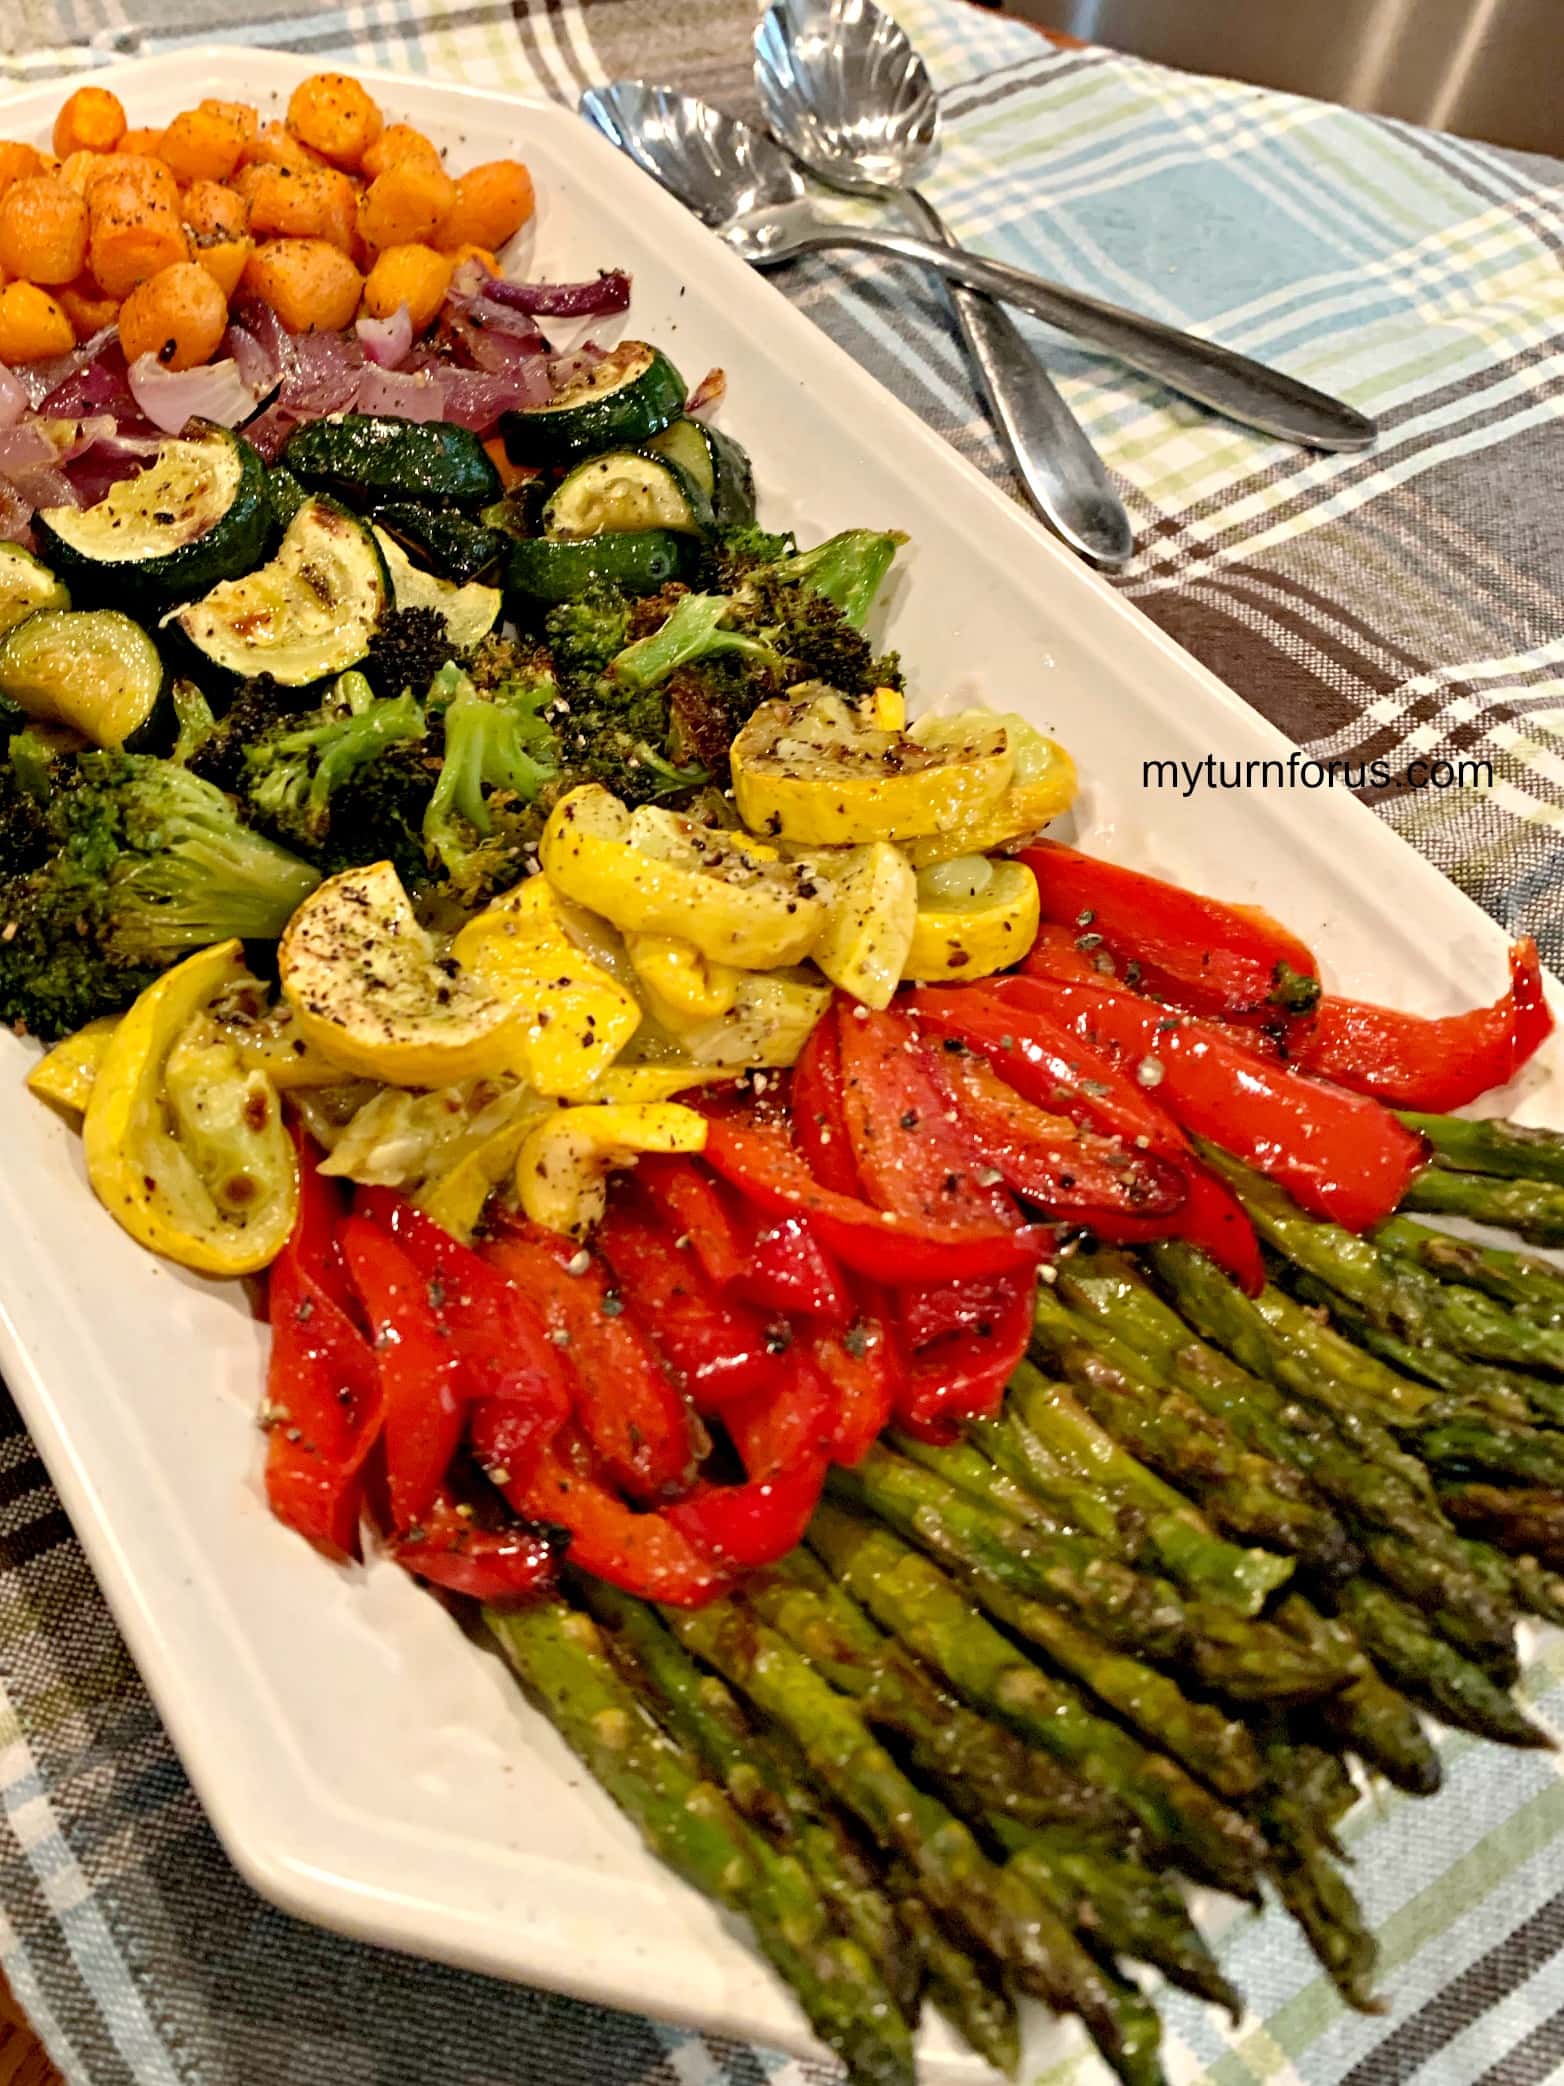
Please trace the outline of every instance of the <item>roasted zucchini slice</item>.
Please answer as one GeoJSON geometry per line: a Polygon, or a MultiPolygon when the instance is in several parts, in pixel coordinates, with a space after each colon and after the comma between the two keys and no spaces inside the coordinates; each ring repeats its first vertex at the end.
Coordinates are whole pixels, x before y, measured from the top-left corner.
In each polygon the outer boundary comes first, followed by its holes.
{"type": "Polygon", "coordinates": [[[653,593],[671,581],[686,577],[692,566],[696,538],[661,528],[630,532],[607,532],[573,542],[539,538],[517,540],[511,544],[506,569],[506,590],[518,620],[531,620],[539,608],[577,597],[596,582],[606,581],[635,596],[653,593]]]}
{"type": "Polygon", "coordinates": [[[0,642],[0,694],[36,720],[71,727],[99,747],[145,750],[170,721],[164,703],[165,672],[157,646],[138,623],[117,610],[82,611],[42,609],[15,625],[0,642]]]}
{"type": "Polygon", "coordinates": [[[881,724],[873,700],[859,705],[831,688],[805,686],[792,699],[761,704],[741,730],[732,746],[733,788],[741,816],[750,831],[806,846],[861,845],[875,841],[903,841],[959,825],[990,807],[1009,785],[1016,760],[1005,719],[978,710],[923,722],[908,732],[881,724]]]}
{"type": "Polygon", "coordinates": [[[493,629],[502,611],[501,589],[474,582],[463,586],[454,585],[413,562],[392,535],[376,526],[374,532],[391,580],[396,608],[434,608],[444,617],[453,651],[465,654],[493,629]]]}
{"type": "Polygon", "coordinates": [[[711,529],[713,516],[710,501],[685,472],[671,460],[638,450],[614,449],[577,465],[561,482],[542,509],[544,536],[561,540],[585,539],[609,532],[638,532],[659,529],[700,536],[711,529]]]}
{"type": "Polygon", "coordinates": [[[316,496],[297,511],[272,562],[240,579],[227,581],[168,618],[203,656],[226,673],[245,678],[267,673],[284,686],[299,687],[354,666],[365,656],[371,637],[392,597],[385,563],[372,529],[333,501],[316,496]]]}
{"type": "Polygon", "coordinates": [[[677,465],[711,504],[715,525],[720,529],[752,524],[756,517],[753,471],[748,454],[736,440],[696,419],[681,418],[646,443],[647,449],[677,465]]]}
{"type": "Polygon", "coordinates": [[[645,342],[625,341],[546,405],[514,411],[501,416],[501,427],[510,459],[517,464],[564,464],[611,448],[643,444],[684,414],[685,383],[665,356],[645,342]]]}
{"type": "Polygon", "coordinates": [[[479,516],[478,520],[457,510],[413,501],[393,501],[374,505],[373,519],[443,578],[463,585],[498,567],[512,539],[509,532],[479,516]]]}
{"type": "Polygon", "coordinates": [[[424,499],[461,506],[482,506],[498,498],[502,489],[498,473],[474,432],[446,422],[419,422],[378,415],[346,414],[302,425],[288,439],[281,460],[304,484],[328,491],[356,506],[377,499],[424,499]]]}
{"type": "Polygon", "coordinates": [[[27,617],[40,610],[63,610],[71,607],[69,592],[48,567],[20,544],[0,541],[0,639],[27,617]]]}
{"type": "Polygon", "coordinates": [[[48,507],[35,517],[42,554],[79,599],[159,610],[252,569],[262,556],[273,519],[265,467],[256,451],[235,432],[198,423],[195,432],[165,441],[145,469],[118,482],[92,507],[48,507]]]}

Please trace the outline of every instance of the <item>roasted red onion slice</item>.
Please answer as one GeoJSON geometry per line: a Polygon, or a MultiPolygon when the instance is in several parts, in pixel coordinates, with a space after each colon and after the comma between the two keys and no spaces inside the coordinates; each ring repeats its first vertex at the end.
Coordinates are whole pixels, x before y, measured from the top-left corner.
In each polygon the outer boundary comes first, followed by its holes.
{"type": "Polygon", "coordinates": [[[356,334],[369,361],[382,369],[395,370],[402,364],[413,344],[413,328],[408,305],[404,301],[391,316],[381,319],[361,315],[355,323],[356,334]]]}
{"type": "Polygon", "coordinates": [[[615,269],[602,272],[592,281],[573,283],[531,283],[492,277],[481,283],[484,298],[535,316],[574,317],[597,317],[625,311],[629,307],[631,280],[627,272],[615,269]]]}
{"type": "Polygon", "coordinates": [[[29,411],[30,402],[26,386],[7,366],[0,364],[0,429],[14,427],[29,411]]]}
{"type": "Polygon", "coordinates": [[[414,372],[381,368],[372,364],[361,375],[354,409],[363,413],[398,417],[418,421],[439,421],[446,417],[446,394],[442,375],[431,370],[414,372]]]}
{"type": "Polygon", "coordinates": [[[201,419],[223,427],[237,427],[255,412],[259,394],[245,383],[235,358],[175,372],[161,367],[154,353],[139,357],[129,370],[129,388],[138,406],[152,424],[170,434],[178,434],[191,419],[201,419]]]}

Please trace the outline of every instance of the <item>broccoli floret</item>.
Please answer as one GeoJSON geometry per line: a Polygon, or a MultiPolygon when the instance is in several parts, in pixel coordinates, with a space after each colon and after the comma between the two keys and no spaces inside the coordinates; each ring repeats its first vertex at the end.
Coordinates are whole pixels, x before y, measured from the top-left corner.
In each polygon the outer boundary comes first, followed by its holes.
{"type": "Polygon", "coordinates": [[[122,1008],[160,972],[193,950],[227,939],[274,940],[319,880],[317,869],[241,824],[234,805],[218,788],[167,760],[92,751],[55,761],[45,816],[51,853],[36,868],[5,880],[0,895],[0,1017],[52,1040],[99,1014],[122,1008]]]}
{"type": "Polygon", "coordinates": [[[796,551],[796,540],[791,532],[779,534],[763,530],[757,524],[727,529],[721,534],[713,551],[718,584],[722,591],[731,591],[756,567],[773,564],[796,551]]]}
{"type": "Polygon", "coordinates": [[[552,677],[542,670],[501,680],[482,694],[466,674],[447,668],[431,687],[431,704],[442,709],[444,745],[439,777],[423,819],[422,836],[430,862],[438,865],[456,895],[474,905],[521,874],[521,857],[542,831],[540,797],[559,769],[555,737],[543,714],[558,692],[552,677]]]}
{"type": "Polygon", "coordinates": [[[266,674],[243,682],[234,698],[212,729],[188,755],[185,764],[192,773],[235,795],[241,793],[246,775],[245,749],[310,707],[309,691],[286,688],[266,674]]]}
{"type": "Polygon", "coordinates": [[[242,796],[268,830],[310,853],[319,849],[334,824],[336,794],[345,783],[379,758],[390,745],[422,739],[426,730],[422,708],[409,692],[377,701],[364,674],[351,671],[340,676],[322,707],[282,722],[243,748],[242,796]]]}
{"type": "Polygon", "coordinates": [[[832,603],[852,626],[861,629],[901,544],[907,540],[903,531],[881,532],[860,529],[844,531],[809,550],[780,557],[773,569],[780,580],[801,582],[832,603]]]}
{"type": "Polygon", "coordinates": [[[597,582],[580,595],[549,610],[544,622],[545,635],[559,673],[566,681],[589,680],[601,674],[629,640],[631,605],[619,589],[606,582],[597,582]]]}
{"type": "Polygon", "coordinates": [[[610,661],[610,678],[633,691],[656,687],[676,669],[722,654],[735,654],[758,664],[767,675],[783,673],[784,657],[766,639],[732,628],[729,619],[735,604],[727,596],[693,593],[684,595],[657,631],[631,644],[610,661]]]}
{"type": "MultiPolygon", "coordinates": [[[[490,635],[482,640],[465,665],[466,676],[476,690],[532,718],[540,720],[558,693],[554,662],[547,648],[520,638],[490,635]]],[[[454,694],[459,684],[454,677],[444,676],[454,694]]]]}
{"type": "Polygon", "coordinates": [[[452,655],[451,633],[438,608],[388,608],[377,624],[361,669],[374,694],[386,699],[410,693],[419,697],[452,655]]]}

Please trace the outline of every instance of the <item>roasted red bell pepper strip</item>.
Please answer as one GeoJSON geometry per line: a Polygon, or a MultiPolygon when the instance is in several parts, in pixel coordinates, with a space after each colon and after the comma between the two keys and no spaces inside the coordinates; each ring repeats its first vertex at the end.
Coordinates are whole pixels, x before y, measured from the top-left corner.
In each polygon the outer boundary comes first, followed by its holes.
{"type": "Polygon", "coordinates": [[[530,1599],[549,1590],[557,1578],[557,1556],[563,1545],[556,1532],[525,1524],[499,1531],[477,1527],[443,1496],[436,1501],[417,1529],[393,1542],[391,1552],[411,1573],[443,1588],[494,1604],[530,1599]]]}
{"type": "Polygon", "coordinates": [[[859,1197],[863,1192],[853,1157],[843,1099],[843,1078],[839,1040],[839,1021],[851,1018],[849,1003],[839,994],[812,1031],[793,1069],[790,1103],[796,1141],[814,1178],[823,1186],[841,1194],[859,1197]]]}
{"type": "Polygon", "coordinates": [[[832,1387],[809,1353],[793,1351],[774,1386],[724,1409],[723,1420],[745,1466],[745,1481],[729,1485],[700,1485],[689,1498],[665,1510],[666,1521],[723,1563],[748,1569],[776,1561],[799,1542],[821,1494],[837,1423],[832,1387]]]}
{"type": "Polygon", "coordinates": [[[1032,1283],[1015,1281],[1001,1298],[997,1311],[915,1353],[906,1361],[904,1381],[896,1398],[895,1419],[906,1431],[925,1441],[947,1445],[958,1437],[961,1425],[968,1420],[993,1417],[999,1411],[1009,1379],[1026,1353],[1032,1327],[1032,1283]]]}
{"type": "Polygon", "coordinates": [[[1082,1039],[1112,1056],[1190,1132],[1207,1138],[1279,1182],[1306,1210],[1358,1232],[1392,1215],[1425,1159],[1423,1143],[1378,1102],[1273,1066],[1215,1024],[1184,1016],[1176,1017],[1127,993],[1062,983],[1047,988],[1052,1006],[1082,1039]]]}
{"type": "Polygon", "coordinates": [[[570,1238],[529,1225],[509,1225],[486,1244],[483,1256],[520,1289],[547,1325],[551,1338],[569,1360],[578,1418],[607,1476],[635,1499],[651,1501],[680,1495],[693,1482],[696,1444],[690,1409],[639,1324],[624,1315],[624,1299],[608,1280],[603,1264],[570,1238]]]}
{"type": "Polygon", "coordinates": [[[683,1156],[647,1154],[639,1159],[635,1179],[652,1201],[671,1236],[688,1239],[709,1280],[724,1288],[744,1275],[746,1260],[744,1239],[726,1191],[696,1160],[683,1156]]]}
{"type": "Polygon", "coordinates": [[[904,1009],[893,1007],[878,1013],[859,1007],[838,1023],[843,1109],[861,1195],[883,1210],[955,1231],[985,1233],[1020,1226],[1021,1214],[993,1167],[951,1107],[949,1095],[932,1064],[932,1052],[904,1009]]]}
{"type": "Polygon", "coordinates": [[[712,1557],[737,1569],[753,1569],[775,1563],[799,1545],[820,1498],[829,1461],[818,1453],[773,1476],[731,1485],[702,1486],[693,1496],[664,1511],[666,1521],[712,1557]]]}
{"type": "Polygon", "coordinates": [[[318,1171],[325,1154],[295,1116],[288,1123],[298,1158],[300,1197],[293,1235],[285,1251],[294,1254],[303,1272],[351,1318],[358,1318],[359,1304],[342,1255],[339,1232],[346,1209],[339,1181],[318,1171]]]}
{"type": "Polygon", "coordinates": [[[835,1399],[829,1382],[806,1347],[796,1346],[788,1352],[786,1374],[769,1389],[731,1404],[721,1417],[749,1477],[762,1478],[829,1449],[836,1432],[835,1399]]]}
{"type": "Polygon", "coordinates": [[[1266,1278],[1258,1241],[1239,1203],[1225,1185],[1200,1165],[1180,1127],[1104,1054],[1090,1047],[1052,1012],[1054,987],[1036,978],[1012,978],[990,987],[930,988],[912,994],[908,1002],[921,1024],[955,1037],[983,1056],[1010,1086],[1045,1110],[1055,1111],[1181,1169],[1186,1181],[1186,1200],[1178,1211],[1163,1219],[1099,1216],[1101,1234],[1128,1242],[1175,1234],[1203,1248],[1253,1295],[1266,1278]]]}
{"type": "Polygon", "coordinates": [[[661,1225],[650,1199],[621,1183],[617,1186],[594,1243],[612,1271],[630,1314],[665,1358],[698,1412],[707,1413],[770,1386],[777,1378],[777,1353],[761,1320],[742,1303],[722,1293],[706,1273],[690,1243],[681,1244],[661,1225]]]}
{"type": "Polygon", "coordinates": [[[1425,1018],[1371,1004],[1329,996],[1321,999],[1313,1025],[1295,1041],[1289,1060],[1296,1067],[1395,1106],[1428,1113],[1451,1112],[1512,1079],[1543,1042],[1555,1024],[1547,1004],[1536,943],[1528,936],[1509,951],[1510,990],[1491,1006],[1447,1017],[1425,1018]]]}
{"type": "Polygon", "coordinates": [[[940,1053],[939,1072],[961,1121],[989,1164],[1003,1175],[1009,1188],[1059,1218],[1092,1223],[1100,1212],[1131,1216],[1161,1216],[1181,1206],[1187,1195],[1185,1172],[1162,1155],[1138,1150],[1134,1144],[1079,1128],[1066,1116],[1041,1110],[1009,1086],[980,1054],[962,1049],[940,1053]]]}
{"type": "Polygon", "coordinates": [[[1106,979],[1118,979],[1118,962],[1101,948],[1085,950],[1080,947],[1081,930],[1043,920],[1021,969],[1025,975],[1058,978],[1086,983],[1102,983],[1106,979]]]}
{"type": "MultiPolygon", "coordinates": [[[[876,1311],[864,1309],[849,1328],[818,1331],[808,1337],[806,1351],[831,1390],[831,1460],[849,1467],[857,1463],[889,1422],[902,1377],[902,1359],[886,1320],[876,1311]]],[[[910,1301],[917,1291],[903,1293],[910,1301]]]]}
{"type": "Polygon", "coordinates": [[[801,1214],[826,1250],[847,1267],[891,1285],[982,1275],[1035,1264],[1051,1250],[1051,1238],[1039,1227],[992,1231],[958,1230],[901,1216],[819,1186],[781,1124],[734,1112],[711,1115],[704,1156],[709,1164],[767,1214],[801,1214]]]}
{"type": "Polygon", "coordinates": [[[897,1299],[896,1328],[899,1345],[908,1354],[955,1333],[966,1331],[999,1312],[1012,1291],[1010,1278],[1005,1276],[962,1282],[924,1285],[901,1292],[897,1299]]]}
{"type": "Polygon", "coordinates": [[[513,1458],[522,1457],[523,1416],[539,1442],[548,1438],[572,1415],[573,1383],[534,1306],[519,1290],[470,1247],[448,1234],[403,1195],[383,1187],[359,1188],[354,1209],[389,1232],[428,1283],[431,1300],[454,1341],[464,1366],[461,1388],[471,1398],[497,1397],[515,1402],[519,1410],[512,1418],[513,1458]]]}
{"type": "Polygon", "coordinates": [[[393,1238],[367,1218],[356,1216],[347,1219],[341,1234],[345,1259],[369,1322],[382,1391],[387,1488],[394,1531],[402,1534],[420,1522],[440,1491],[463,1434],[468,1393],[458,1346],[431,1301],[430,1284],[393,1238]]]}
{"type": "Polygon", "coordinates": [[[266,1486],[269,1505],[277,1517],[329,1555],[340,1559],[358,1556],[363,1467],[379,1433],[382,1408],[380,1381],[374,1354],[359,1328],[304,1268],[300,1230],[274,1263],[267,1282],[271,1339],[264,1418],[268,1431],[266,1486]]]}
{"type": "Polygon", "coordinates": [[[1075,929],[1079,945],[1089,954],[1103,948],[1114,958],[1120,978],[1190,1010],[1233,1020],[1273,1020],[1308,1015],[1319,995],[1318,967],[1306,944],[1260,908],[1233,905],[1087,855],[1056,842],[1044,841],[1021,854],[1037,879],[1043,920],[1075,929]]]}
{"type": "Polygon", "coordinates": [[[816,1237],[809,1220],[796,1213],[777,1215],[746,1207],[739,1215],[745,1238],[746,1268],[735,1290],[763,1311],[793,1314],[834,1324],[845,1324],[852,1315],[852,1297],[842,1273],[816,1237]]]}
{"type": "MultiPolygon", "coordinates": [[[[605,1484],[584,1441],[568,1428],[545,1448],[534,1470],[524,1479],[513,1478],[500,1488],[517,1513],[547,1526],[562,1528],[569,1534],[568,1561],[574,1566],[640,1596],[678,1606],[698,1606],[725,1590],[734,1576],[659,1512],[637,1512],[605,1484]]],[[[492,1447],[486,1405],[473,1413],[473,1441],[480,1455],[487,1458],[492,1447]]]]}

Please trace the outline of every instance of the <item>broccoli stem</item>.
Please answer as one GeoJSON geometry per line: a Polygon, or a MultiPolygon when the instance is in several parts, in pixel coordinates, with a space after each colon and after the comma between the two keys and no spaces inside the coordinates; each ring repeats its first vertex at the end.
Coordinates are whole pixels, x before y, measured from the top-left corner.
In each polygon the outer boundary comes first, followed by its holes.
{"type": "Polygon", "coordinates": [[[658,630],[628,646],[613,659],[608,670],[613,680],[639,693],[659,684],[678,668],[720,653],[737,653],[760,660],[780,670],[783,663],[776,651],[764,642],[721,627],[732,605],[728,597],[720,595],[690,594],[683,596],[658,630]]]}

